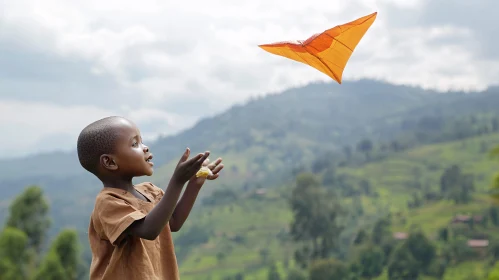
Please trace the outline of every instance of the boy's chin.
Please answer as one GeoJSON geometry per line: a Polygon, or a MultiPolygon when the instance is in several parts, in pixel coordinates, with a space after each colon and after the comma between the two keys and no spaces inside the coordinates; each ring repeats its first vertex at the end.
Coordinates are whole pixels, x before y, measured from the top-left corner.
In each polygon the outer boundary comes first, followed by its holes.
{"type": "Polygon", "coordinates": [[[153,168],[149,169],[151,170],[145,170],[142,172],[136,175],[135,177],[150,176],[152,176],[154,172],[153,168]]]}

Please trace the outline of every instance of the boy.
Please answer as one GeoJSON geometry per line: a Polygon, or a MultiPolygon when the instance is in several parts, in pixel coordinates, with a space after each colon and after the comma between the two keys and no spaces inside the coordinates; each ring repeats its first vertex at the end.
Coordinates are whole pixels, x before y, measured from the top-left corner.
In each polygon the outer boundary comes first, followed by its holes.
{"type": "Polygon", "coordinates": [[[149,183],[134,185],[131,180],[135,177],[153,174],[152,156],[148,147],[143,144],[139,130],[132,122],[121,117],[109,117],[97,121],[84,128],[79,136],[77,144],[78,157],[81,165],[101,180],[104,186],[96,198],[94,209],[91,215],[89,229],[89,239],[93,257],[90,269],[90,280],[161,280],[180,279],[171,235],[171,231],[178,231],[188,216],[205,178],[196,178],[195,174],[203,165],[207,165],[214,173],[206,178],[210,180],[216,179],[223,166],[220,158],[208,166],[208,151],[189,159],[190,151],[188,147],[182,156],[165,191],[149,183]],[[178,202],[183,186],[188,183],[182,198],[178,202]]]}

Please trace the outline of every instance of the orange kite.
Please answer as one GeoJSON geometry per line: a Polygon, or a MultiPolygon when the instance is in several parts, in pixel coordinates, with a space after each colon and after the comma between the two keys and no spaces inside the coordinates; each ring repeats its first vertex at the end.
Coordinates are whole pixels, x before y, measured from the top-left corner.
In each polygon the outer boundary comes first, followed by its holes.
{"type": "Polygon", "coordinates": [[[319,34],[314,35],[305,41],[285,42],[280,42],[271,44],[259,45],[260,47],[268,52],[288,58],[311,66],[324,73],[336,81],[341,85],[343,71],[349,59],[355,48],[376,18],[377,12],[348,23],[334,27],[319,34]]]}

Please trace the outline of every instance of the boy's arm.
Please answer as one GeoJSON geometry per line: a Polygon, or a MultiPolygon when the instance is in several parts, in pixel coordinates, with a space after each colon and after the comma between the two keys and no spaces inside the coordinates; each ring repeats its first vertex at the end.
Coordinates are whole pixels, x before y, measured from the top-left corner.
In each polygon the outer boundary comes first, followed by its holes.
{"type": "Polygon", "coordinates": [[[218,158],[214,163],[209,164],[209,160],[203,163],[203,166],[208,166],[213,173],[206,178],[200,177],[199,178],[195,177],[191,178],[181,199],[178,203],[174,211],[169,223],[171,231],[175,232],[180,230],[190,213],[196,200],[200,190],[204,183],[208,180],[214,180],[218,178],[219,174],[218,174],[223,168],[222,159],[218,158]]]}
{"type": "Polygon", "coordinates": [[[170,220],[175,209],[183,187],[186,181],[193,176],[199,169],[205,160],[209,156],[209,152],[205,152],[204,154],[199,154],[187,161],[187,159],[191,151],[187,148],[186,151],[181,158],[165,192],[159,203],[142,219],[136,221],[131,224],[126,231],[126,234],[149,240],[154,240],[161,232],[170,220]]]}
{"type": "Polygon", "coordinates": [[[190,213],[197,198],[199,192],[203,183],[196,182],[196,180],[190,180],[183,195],[174,210],[171,218],[169,222],[170,227],[171,231],[175,232],[179,230],[182,226],[188,217],[190,213]]]}
{"type": "Polygon", "coordinates": [[[163,196],[160,201],[143,219],[135,221],[127,230],[126,234],[149,240],[154,240],[160,233],[171,219],[173,213],[177,202],[180,196],[184,184],[171,180],[163,196]]]}

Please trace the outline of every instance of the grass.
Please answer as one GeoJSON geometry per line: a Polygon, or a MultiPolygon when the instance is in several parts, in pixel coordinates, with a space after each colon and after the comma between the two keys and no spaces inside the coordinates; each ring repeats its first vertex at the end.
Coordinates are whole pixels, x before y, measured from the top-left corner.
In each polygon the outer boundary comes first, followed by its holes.
{"type": "MultiPolygon", "coordinates": [[[[413,225],[419,225],[427,234],[434,235],[439,228],[446,225],[455,214],[482,212],[489,204],[488,197],[483,193],[488,189],[491,177],[499,165],[487,156],[488,150],[499,143],[499,134],[494,134],[465,140],[424,146],[391,156],[378,162],[373,162],[358,168],[342,168],[337,172],[368,179],[380,196],[379,200],[404,218],[394,219],[393,231],[406,231],[413,225]],[[474,174],[477,193],[471,203],[463,205],[457,205],[449,201],[443,201],[427,204],[417,209],[407,209],[407,202],[413,191],[409,184],[417,179],[435,189],[439,188],[439,179],[444,169],[454,164],[460,165],[464,172],[474,174]]],[[[221,279],[225,276],[243,272],[246,279],[266,279],[268,264],[263,262],[259,252],[263,249],[269,250],[269,259],[276,260],[280,271],[285,275],[285,270],[282,262],[285,258],[292,259],[292,250],[279,241],[278,234],[287,229],[292,217],[289,206],[277,187],[260,198],[241,199],[229,205],[200,209],[189,220],[189,224],[201,225],[214,233],[208,242],[191,250],[182,261],[180,267],[182,279],[221,279]],[[233,242],[233,236],[242,236],[246,240],[242,243],[233,242]],[[216,258],[217,252],[223,252],[227,255],[222,261],[216,258]]],[[[483,279],[483,264],[479,262],[470,262],[449,268],[444,279],[483,279]]],[[[374,209],[373,198],[362,197],[362,201],[366,210],[374,209]]],[[[233,154],[229,159],[236,160],[242,158],[233,154]]],[[[386,273],[378,279],[386,279],[386,273]]]]}

